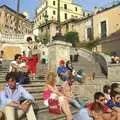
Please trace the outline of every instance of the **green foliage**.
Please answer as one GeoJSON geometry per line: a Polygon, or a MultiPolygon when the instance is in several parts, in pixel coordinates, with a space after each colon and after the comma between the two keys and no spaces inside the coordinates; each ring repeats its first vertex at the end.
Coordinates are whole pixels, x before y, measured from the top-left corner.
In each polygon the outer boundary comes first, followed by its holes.
{"type": "Polygon", "coordinates": [[[94,48],[98,45],[100,44],[100,39],[98,37],[97,39],[85,42],[81,43],[80,42],[80,47],[83,47],[89,50],[93,50],[91,49],[94,48]]]}
{"type": "Polygon", "coordinates": [[[79,37],[77,32],[71,31],[72,32],[68,32],[65,34],[65,38],[66,42],[68,42],[72,43],[72,46],[75,47],[76,47],[76,45],[79,41],[79,37]]]}
{"type": "Polygon", "coordinates": [[[47,34],[38,34],[40,35],[36,36],[36,39],[35,39],[37,43],[41,42],[43,44],[47,44],[48,43],[50,39],[50,35],[49,34],[45,35],[47,34]]]}

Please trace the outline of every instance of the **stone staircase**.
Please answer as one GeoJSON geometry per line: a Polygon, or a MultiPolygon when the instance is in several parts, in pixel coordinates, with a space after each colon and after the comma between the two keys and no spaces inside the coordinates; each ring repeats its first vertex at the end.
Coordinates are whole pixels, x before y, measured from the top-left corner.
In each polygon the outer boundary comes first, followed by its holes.
{"type": "MultiPolygon", "coordinates": [[[[32,80],[32,78],[30,84],[26,84],[22,86],[27,90],[34,96],[35,100],[35,105],[34,103],[35,111],[37,111],[37,120],[61,120],[65,119],[65,115],[64,114],[58,115],[57,116],[49,113],[48,110],[48,109],[45,105],[44,107],[43,100],[43,96],[42,98],[43,90],[45,82],[44,78],[46,74],[44,73],[47,73],[47,65],[41,65],[40,63],[39,68],[39,72],[41,73],[37,75],[39,76],[35,79],[37,80],[32,80]]],[[[0,66],[0,86],[3,86],[5,82],[5,75],[7,74],[9,66],[9,62],[5,63],[4,65],[0,66]]],[[[75,112],[74,110],[73,113],[75,112]]]]}
{"type": "MultiPolygon", "coordinates": [[[[38,75],[35,81],[31,79],[31,80],[30,84],[23,85],[27,91],[28,90],[34,97],[36,102],[35,107],[37,111],[37,120],[63,120],[65,119],[65,115],[64,114],[58,115],[54,115],[49,113],[47,107],[43,105],[43,97],[42,97],[44,85],[45,84],[45,80],[44,78],[48,70],[47,67],[48,69],[47,65],[39,64],[38,71],[38,75]]],[[[89,97],[92,101],[93,95],[98,89],[100,89],[100,82],[97,81],[99,80],[87,80],[82,84],[75,82],[74,86],[73,84],[74,90],[73,92],[78,96],[78,95],[82,97],[89,97]]],[[[92,61],[92,64],[91,65],[91,61],[87,60],[82,57],[79,57],[79,61],[77,63],[73,63],[73,65],[76,70],[83,69],[84,69],[87,74],[92,74],[94,72],[99,75],[100,71],[100,69],[96,62],[94,65],[92,61]]],[[[0,66],[0,83],[1,85],[5,83],[5,76],[8,71],[9,62],[6,62],[4,65],[0,66]]],[[[72,113],[76,113],[77,111],[72,108],[72,113]]],[[[101,81],[101,78],[100,79],[101,81]]]]}
{"type": "Polygon", "coordinates": [[[85,71],[84,72],[88,75],[91,76],[95,75],[93,76],[97,78],[103,77],[101,78],[105,78],[105,76],[102,72],[100,65],[98,62],[98,60],[97,62],[93,54],[93,53],[85,49],[81,48],[79,49],[78,50],[78,55],[79,53],[78,62],[73,62],[72,64],[75,70],[77,71],[81,69],[85,71]]]}

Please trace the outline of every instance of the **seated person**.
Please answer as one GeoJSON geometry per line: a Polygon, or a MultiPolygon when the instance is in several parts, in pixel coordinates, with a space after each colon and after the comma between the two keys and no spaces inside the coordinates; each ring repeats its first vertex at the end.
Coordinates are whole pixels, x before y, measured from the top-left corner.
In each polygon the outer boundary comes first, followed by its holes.
{"type": "Polygon", "coordinates": [[[73,77],[71,72],[69,70],[69,75],[68,80],[66,80],[62,86],[62,91],[64,95],[65,95],[68,100],[74,107],[79,109],[82,108],[81,104],[80,103],[73,94],[72,90],[73,88],[72,87],[73,81],[74,83],[73,77]]]}
{"type": "Polygon", "coordinates": [[[16,76],[15,74],[16,78],[16,81],[20,83],[21,84],[25,83],[29,83],[28,68],[27,70],[26,60],[24,59],[23,61],[23,56],[22,58],[20,54],[16,54],[14,58],[14,59],[15,60],[10,63],[9,72],[15,72],[16,76]],[[27,80],[26,78],[27,76],[27,80]]]}
{"type": "Polygon", "coordinates": [[[33,101],[34,103],[34,99],[31,94],[30,94],[20,85],[16,83],[16,81],[15,74],[13,72],[6,74],[6,85],[0,95],[1,107],[1,111],[5,114],[6,120],[11,120],[9,119],[14,120],[19,119],[24,115],[26,114],[28,120],[36,120],[36,116],[35,116],[32,106],[33,101]],[[15,113],[17,112],[17,117],[15,113]]]}
{"type": "Polygon", "coordinates": [[[56,78],[55,80],[56,76],[53,72],[50,72],[47,76],[47,80],[46,81],[48,82],[46,82],[43,95],[44,99],[44,104],[47,106],[49,106],[49,100],[52,99],[58,99],[58,100],[60,104],[60,106],[65,114],[67,119],[65,120],[72,120],[72,113],[71,113],[68,101],[64,95],[60,92],[59,91],[56,86],[56,78]]]}
{"type": "Polygon", "coordinates": [[[120,58],[116,55],[115,55],[111,57],[111,62],[112,64],[116,63],[120,63],[120,58]]]}
{"type": "Polygon", "coordinates": [[[61,80],[65,81],[66,79],[67,81],[68,73],[67,72],[68,70],[65,65],[65,64],[64,60],[60,60],[59,65],[59,67],[57,69],[57,73],[61,80]]]}
{"type": "Polygon", "coordinates": [[[109,85],[105,85],[103,86],[103,90],[106,100],[106,104],[107,102],[108,101],[111,99],[110,95],[111,89],[109,85]]]}
{"type": "Polygon", "coordinates": [[[119,107],[120,109],[120,93],[116,91],[112,91],[110,94],[111,98],[107,103],[107,106],[112,109],[114,107],[119,107]]]}
{"type": "Polygon", "coordinates": [[[119,118],[117,118],[117,115],[115,111],[113,111],[105,105],[105,98],[104,94],[100,92],[96,92],[94,95],[94,102],[87,106],[86,107],[88,108],[82,108],[79,112],[79,114],[81,119],[77,119],[80,120],[89,120],[90,118],[90,116],[94,118],[96,120],[119,120],[119,118]]]}
{"type": "Polygon", "coordinates": [[[74,68],[72,67],[72,63],[69,61],[66,62],[66,67],[67,71],[71,71],[73,76],[74,76],[74,80],[75,80],[80,83],[84,82],[83,81],[82,79],[84,78],[85,74],[82,70],[80,70],[76,72],[74,68]]]}

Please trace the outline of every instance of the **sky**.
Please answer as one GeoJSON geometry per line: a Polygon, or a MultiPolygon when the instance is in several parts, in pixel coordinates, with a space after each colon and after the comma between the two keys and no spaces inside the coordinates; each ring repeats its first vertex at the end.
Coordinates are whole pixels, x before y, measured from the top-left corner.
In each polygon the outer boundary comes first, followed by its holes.
{"type": "MultiPolygon", "coordinates": [[[[83,8],[85,10],[89,11],[94,10],[92,9],[96,6],[97,7],[103,7],[107,5],[111,4],[115,1],[120,1],[120,0],[74,0],[74,2],[80,4],[83,8]]],[[[22,14],[25,10],[25,12],[29,13],[29,19],[33,20],[35,16],[35,11],[36,9],[39,5],[40,0],[21,0],[20,11],[22,14]]],[[[0,4],[4,4],[7,5],[12,8],[16,10],[16,4],[17,0],[0,0],[0,4]]]]}

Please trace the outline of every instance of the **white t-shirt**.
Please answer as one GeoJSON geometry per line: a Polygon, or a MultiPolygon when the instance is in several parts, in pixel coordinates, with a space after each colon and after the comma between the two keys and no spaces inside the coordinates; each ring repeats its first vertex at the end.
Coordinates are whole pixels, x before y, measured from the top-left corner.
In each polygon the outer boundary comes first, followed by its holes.
{"type": "Polygon", "coordinates": [[[12,70],[12,64],[18,65],[17,61],[12,61],[10,64],[9,68],[9,72],[13,71],[12,70]]]}

